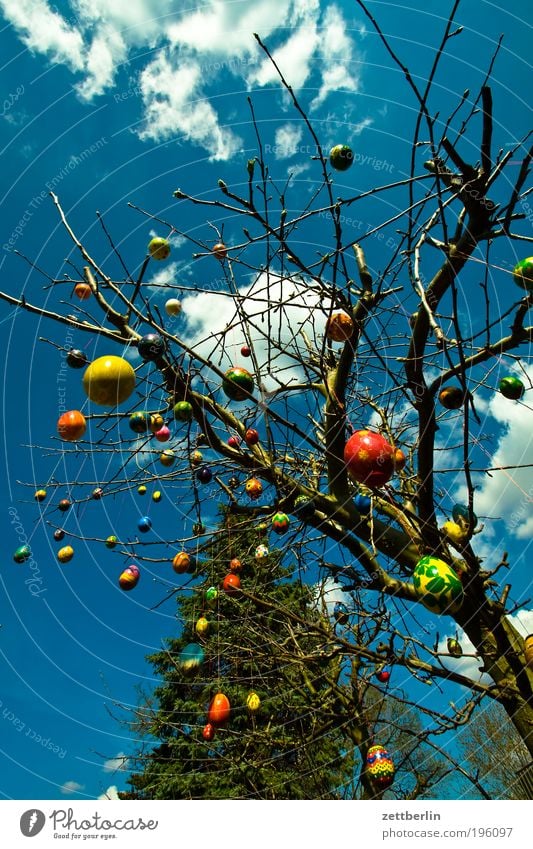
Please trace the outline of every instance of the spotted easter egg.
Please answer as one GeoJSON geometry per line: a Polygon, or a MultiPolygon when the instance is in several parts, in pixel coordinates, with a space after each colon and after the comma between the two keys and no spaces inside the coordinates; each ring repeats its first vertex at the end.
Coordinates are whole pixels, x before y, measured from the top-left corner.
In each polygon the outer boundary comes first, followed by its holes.
{"type": "Polygon", "coordinates": [[[249,400],[249,397],[254,388],[254,381],[252,376],[249,371],[241,367],[236,366],[227,370],[224,377],[222,385],[223,391],[228,398],[234,401],[242,401],[249,400]]]}
{"type": "Polygon", "coordinates": [[[74,555],[74,549],[70,546],[66,546],[62,548],[57,552],[57,558],[60,563],[66,563],[70,561],[74,555]]]}
{"type": "Polygon", "coordinates": [[[374,745],[369,748],[366,759],[366,771],[373,784],[381,789],[385,789],[391,786],[394,780],[395,773],[395,769],[393,761],[387,750],[382,745],[374,745]]]}
{"type": "Polygon", "coordinates": [[[356,481],[371,487],[381,487],[391,478],[395,470],[395,448],[380,434],[366,429],[355,432],[346,443],[344,451],[344,459],[349,475],[356,481]]]}
{"type": "Polygon", "coordinates": [[[170,242],[166,238],[160,237],[153,237],[148,245],[148,252],[153,259],[157,261],[163,261],[169,257],[171,250],[170,242]]]}
{"type": "Polygon", "coordinates": [[[263,544],[261,544],[256,547],[255,552],[255,559],[260,561],[261,560],[268,558],[269,554],[269,550],[267,546],[263,544]]]}
{"type": "Polygon", "coordinates": [[[455,613],[460,607],[463,600],[463,590],[461,582],[455,571],[444,561],[432,555],[427,555],[419,560],[413,574],[413,582],[416,594],[420,601],[430,610],[436,613],[455,613]]]}

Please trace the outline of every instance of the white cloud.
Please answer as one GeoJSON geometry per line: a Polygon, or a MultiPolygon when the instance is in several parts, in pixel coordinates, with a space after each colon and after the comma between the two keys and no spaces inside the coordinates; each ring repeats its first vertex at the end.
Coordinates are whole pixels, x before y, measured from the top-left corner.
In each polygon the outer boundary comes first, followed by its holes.
{"type": "Polygon", "coordinates": [[[337,583],[332,577],[328,577],[319,584],[315,585],[315,600],[320,608],[325,604],[329,617],[333,617],[334,608],[337,603],[346,605],[349,609],[353,608],[353,601],[349,594],[344,592],[341,584],[337,583]]]}
{"type": "Polygon", "coordinates": [[[43,0],[0,0],[0,8],[6,18],[17,31],[24,44],[31,50],[45,54],[54,62],[67,65],[71,70],[82,70],[84,65],[84,49],[82,35],[78,30],[71,26],[43,0]]]}
{"type": "Polygon", "coordinates": [[[353,41],[347,33],[346,24],[341,13],[334,5],[330,5],[326,11],[319,39],[320,49],[322,82],[318,93],[311,105],[311,109],[317,109],[326,99],[331,92],[341,90],[355,92],[359,86],[359,66],[355,61],[353,41]]]}
{"type": "Polygon", "coordinates": [[[108,787],[104,794],[103,794],[98,797],[98,800],[119,800],[120,798],[118,794],[118,790],[117,786],[113,785],[108,787]]]}
{"type": "Polygon", "coordinates": [[[68,780],[61,786],[60,791],[63,795],[67,795],[78,792],[84,789],[84,785],[81,784],[74,780],[68,780]]]}
{"type": "MultiPolygon", "coordinates": [[[[518,539],[527,539],[533,535],[533,512],[532,508],[533,488],[530,468],[512,468],[492,472],[476,479],[475,510],[477,514],[503,520],[508,531],[512,531],[518,539]]],[[[498,392],[494,392],[487,406],[487,415],[492,417],[503,428],[496,449],[492,456],[486,458],[486,464],[491,467],[506,466],[516,466],[533,464],[533,441],[531,432],[530,411],[522,404],[507,399],[498,392]]],[[[491,522],[487,520],[483,534],[486,538],[494,536],[495,530],[491,522]]],[[[528,380],[533,381],[533,365],[524,369],[528,380]]],[[[524,372],[517,370],[516,374],[526,383],[524,372]]],[[[465,498],[465,490],[460,490],[458,501],[465,498]]]]}
{"type": "Polygon", "coordinates": [[[128,771],[128,759],[125,753],[119,752],[116,756],[105,761],[103,765],[103,771],[109,773],[120,771],[128,771]]]}
{"type": "Polygon", "coordinates": [[[507,617],[511,623],[521,635],[524,638],[533,632],[533,609],[529,610],[525,609],[519,611],[511,616],[507,617]]]}
{"type": "Polygon", "coordinates": [[[299,125],[292,123],[287,123],[277,129],[275,135],[275,155],[276,159],[281,159],[288,158],[295,155],[298,151],[298,147],[303,135],[303,128],[299,125]]]}
{"type": "MultiPolygon", "coordinates": [[[[311,72],[311,61],[319,43],[316,21],[306,21],[296,30],[282,46],[272,52],[273,57],[287,81],[296,89],[300,89],[306,82],[311,72]]],[[[276,69],[270,61],[267,56],[255,71],[249,75],[248,82],[262,86],[276,82],[279,78],[276,69]]]]}

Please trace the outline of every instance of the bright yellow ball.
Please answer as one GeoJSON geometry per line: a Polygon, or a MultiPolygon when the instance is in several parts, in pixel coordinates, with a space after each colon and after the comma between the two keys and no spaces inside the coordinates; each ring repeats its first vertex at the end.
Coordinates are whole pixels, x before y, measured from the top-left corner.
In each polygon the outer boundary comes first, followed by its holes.
{"type": "Polygon", "coordinates": [[[252,692],[248,695],[246,704],[248,709],[251,713],[256,713],[259,709],[261,704],[259,696],[254,692],[252,692]]]}
{"type": "Polygon", "coordinates": [[[197,634],[201,636],[206,634],[209,629],[209,623],[206,618],[202,616],[197,620],[195,628],[197,634]]]}
{"type": "Polygon", "coordinates": [[[98,405],[112,407],[122,403],[129,398],[135,387],[136,377],[133,367],[123,358],[111,355],[101,357],[92,362],[85,371],[83,379],[84,389],[89,399],[98,405]]]}

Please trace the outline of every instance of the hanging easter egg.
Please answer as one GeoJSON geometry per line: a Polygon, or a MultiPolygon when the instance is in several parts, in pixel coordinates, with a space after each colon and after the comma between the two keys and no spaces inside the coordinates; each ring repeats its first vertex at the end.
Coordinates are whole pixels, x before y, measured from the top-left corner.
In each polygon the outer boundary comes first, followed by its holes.
{"type": "Polygon", "coordinates": [[[533,257],[529,257],[519,262],[515,267],[513,273],[513,279],[515,284],[529,292],[533,292],[533,257]]]}
{"type": "Polygon", "coordinates": [[[67,512],[70,508],[72,505],[71,501],[68,499],[61,499],[58,503],[58,509],[62,512],[67,512]]]}
{"type": "Polygon", "coordinates": [[[461,646],[458,640],[452,637],[448,637],[447,642],[447,647],[448,653],[454,657],[460,657],[464,654],[461,646]]]}
{"type": "Polygon", "coordinates": [[[190,643],[181,651],[177,662],[184,672],[189,673],[196,671],[204,661],[205,657],[205,653],[201,646],[196,643],[190,643]]]}
{"type": "Polygon", "coordinates": [[[65,536],[65,533],[63,529],[57,529],[54,531],[53,536],[54,540],[58,542],[63,540],[65,536]]]}
{"type": "Polygon", "coordinates": [[[86,420],[81,411],[73,410],[63,413],[60,417],[57,423],[57,430],[60,437],[65,441],[76,441],[82,438],[86,431],[86,420]]]}
{"type": "Polygon", "coordinates": [[[381,789],[385,789],[391,786],[394,780],[395,768],[392,759],[386,749],[382,746],[378,745],[374,745],[368,749],[366,760],[366,770],[369,777],[374,784],[381,789]]]}
{"type": "Polygon", "coordinates": [[[175,455],[173,451],[169,449],[165,449],[161,454],[159,458],[160,463],[165,467],[171,467],[174,463],[176,459],[175,455]]]}
{"type": "Polygon", "coordinates": [[[172,563],[174,571],[178,574],[193,573],[196,567],[196,561],[195,557],[187,552],[183,551],[176,554],[172,563]]]}
{"type": "Polygon", "coordinates": [[[240,579],[238,575],[234,573],[230,573],[225,576],[222,583],[222,587],[225,592],[229,595],[236,596],[241,588],[241,583],[240,579]]]}
{"type": "Polygon", "coordinates": [[[193,417],[193,408],[190,402],[186,401],[179,401],[174,405],[173,409],[173,413],[175,420],[182,422],[190,422],[193,417]]]}
{"type": "Polygon", "coordinates": [[[245,345],[243,345],[240,350],[241,355],[244,357],[250,357],[251,355],[251,350],[249,346],[245,345]]]}
{"type": "Polygon", "coordinates": [[[437,613],[454,613],[460,608],[463,598],[462,584],[454,570],[444,561],[432,555],[427,555],[419,560],[413,574],[413,582],[416,594],[420,601],[430,610],[437,613]]]}
{"type": "Polygon", "coordinates": [[[314,516],[315,508],[312,499],[305,495],[301,495],[296,498],[294,504],[293,513],[300,519],[305,520],[310,519],[314,516]]]}
{"type": "Polygon", "coordinates": [[[506,376],[499,381],[499,390],[501,394],[508,399],[513,400],[518,400],[523,396],[525,389],[523,382],[517,376],[506,376]]]}
{"type": "Polygon", "coordinates": [[[208,713],[208,721],[215,726],[223,724],[229,720],[231,708],[229,700],[223,693],[217,693],[213,698],[209,706],[208,713]]]}
{"type": "Polygon", "coordinates": [[[269,548],[265,544],[261,544],[256,547],[255,552],[255,559],[259,561],[268,558],[269,554],[269,548]]]}
{"type": "Polygon", "coordinates": [[[390,679],[390,672],[387,670],[380,670],[380,671],[376,673],[376,677],[380,683],[387,683],[390,679]]]}
{"type": "Polygon", "coordinates": [[[41,502],[45,500],[47,495],[47,493],[45,489],[40,489],[35,492],[34,497],[36,501],[41,502]]]}
{"type": "Polygon", "coordinates": [[[165,302],[165,310],[167,314],[172,317],[177,316],[182,311],[182,304],[178,299],[172,298],[165,302]]]}
{"type": "Polygon", "coordinates": [[[255,445],[259,442],[259,434],[257,430],[253,428],[248,428],[245,433],[244,438],[245,441],[248,446],[251,447],[255,445]]]}
{"type": "Polygon", "coordinates": [[[138,529],[141,533],[146,533],[151,530],[152,526],[152,522],[150,518],[146,516],[139,518],[137,525],[138,529]]]}
{"type": "Polygon", "coordinates": [[[249,712],[253,714],[258,712],[261,706],[261,702],[259,696],[253,691],[247,695],[246,705],[249,712]]]}
{"type": "Polygon", "coordinates": [[[139,485],[137,489],[137,493],[142,496],[144,496],[147,492],[147,488],[145,485],[141,484],[142,485],[139,485]]]}
{"type": "Polygon", "coordinates": [[[373,432],[367,429],[363,429],[354,433],[345,445],[344,454],[344,459],[349,475],[359,483],[363,483],[371,487],[379,487],[385,484],[392,476],[394,472],[394,449],[386,439],[378,433],[373,432]]]}
{"type": "Polygon", "coordinates": [[[340,342],[344,342],[348,340],[352,337],[354,330],[354,323],[351,317],[346,312],[339,312],[331,315],[326,322],[326,336],[331,341],[340,342]]]}
{"type": "Polygon", "coordinates": [[[159,334],[149,333],[141,338],[138,343],[138,351],[143,360],[148,361],[155,361],[164,355],[165,347],[165,341],[159,334]]]}
{"type": "Polygon", "coordinates": [[[202,730],[202,736],[205,741],[209,742],[213,740],[215,736],[216,731],[215,726],[211,723],[207,723],[202,730]]]}
{"type": "Polygon", "coordinates": [[[446,387],[440,391],[438,397],[440,402],[443,407],[449,410],[457,410],[462,406],[465,399],[464,393],[462,388],[458,386],[453,385],[446,387]]]}
{"type": "Polygon", "coordinates": [[[246,481],[245,485],[245,489],[246,493],[251,500],[257,500],[261,495],[263,491],[263,487],[261,481],[257,478],[251,478],[246,481]]]}
{"type": "Polygon", "coordinates": [[[21,564],[31,557],[31,550],[29,545],[22,545],[15,550],[13,557],[14,562],[21,564]]]}
{"type": "Polygon", "coordinates": [[[354,155],[352,150],[349,146],[342,144],[338,144],[331,148],[329,155],[329,160],[332,167],[336,170],[343,172],[349,169],[353,165],[354,155]]]}
{"type": "Polygon", "coordinates": [[[356,508],[361,514],[365,515],[369,513],[371,508],[371,498],[368,496],[361,493],[358,493],[353,500],[356,508]]]}
{"type": "Polygon", "coordinates": [[[256,530],[258,534],[263,536],[267,534],[268,530],[268,524],[265,522],[261,522],[256,526],[256,530]]]}
{"type": "Polygon", "coordinates": [[[106,538],[105,544],[108,549],[114,549],[118,543],[118,539],[116,535],[111,535],[106,538]]]}
{"type": "Polygon", "coordinates": [[[91,297],[92,291],[90,284],[79,282],[74,288],[74,294],[79,300],[83,301],[87,300],[91,297]]]}
{"type": "Polygon", "coordinates": [[[235,366],[226,371],[222,384],[222,390],[228,398],[234,401],[243,401],[249,399],[249,394],[254,390],[254,381],[252,375],[245,369],[241,367],[235,366]]]}
{"type": "Polygon", "coordinates": [[[344,603],[340,602],[336,602],[333,609],[333,614],[335,622],[341,625],[345,625],[349,621],[349,617],[350,613],[347,607],[344,603]]]}
{"type": "Polygon", "coordinates": [[[159,503],[162,499],[162,495],[161,491],[157,490],[155,491],[154,491],[152,495],[152,499],[155,503],[159,503]]]}
{"type": "Polygon", "coordinates": [[[74,549],[70,546],[65,546],[60,549],[57,553],[57,558],[60,563],[67,563],[73,558],[74,554],[74,549]]]}
{"type": "Polygon", "coordinates": [[[446,537],[456,546],[462,545],[468,539],[468,529],[463,527],[455,522],[447,521],[442,525],[442,530],[446,537]]]}
{"type": "Polygon", "coordinates": [[[195,536],[203,535],[206,531],[206,526],[201,522],[197,522],[193,524],[192,531],[195,536]]]}
{"type": "Polygon", "coordinates": [[[169,440],[171,433],[168,427],[164,425],[160,430],[156,431],[154,435],[157,441],[161,442],[165,442],[169,440]]]}
{"type": "Polygon", "coordinates": [[[231,490],[238,488],[239,484],[239,479],[235,476],[231,476],[228,481],[228,485],[231,490]]]}
{"type": "Polygon", "coordinates": [[[236,573],[240,573],[242,570],[243,566],[241,560],[237,558],[233,558],[230,560],[229,567],[230,571],[236,573]]]}
{"type": "Polygon", "coordinates": [[[233,435],[228,438],[227,443],[229,447],[236,449],[238,449],[240,444],[240,440],[238,436],[234,435],[233,435]]]}
{"type": "Polygon", "coordinates": [[[104,492],[102,488],[101,487],[97,487],[92,491],[91,496],[94,500],[100,500],[103,496],[104,492]]]}
{"type": "Polygon", "coordinates": [[[533,669],[533,634],[527,635],[524,640],[524,653],[525,657],[526,665],[529,669],[533,669]]]}
{"type": "Polygon", "coordinates": [[[273,531],[278,534],[282,534],[286,533],[289,528],[290,521],[288,515],[282,512],[277,512],[272,519],[271,526],[273,531]]]}
{"type": "Polygon", "coordinates": [[[161,414],[155,413],[150,415],[149,420],[149,428],[151,432],[155,434],[158,431],[164,426],[164,420],[161,414]]]}
{"type": "Polygon", "coordinates": [[[135,588],[139,581],[140,577],[140,572],[137,567],[133,568],[130,566],[123,571],[120,575],[118,581],[120,588],[125,591],[129,591],[135,588]]]}
{"type": "Polygon", "coordinates": [[[76,349],[70,349],[66,357],[66,362],[69,367],[75,369],[80,369],[85,367],[90,363],[83,351],[76,349]]]}
{"type": "Polygon", "coordinates": [[[135,372],[130,363],[120,357],[108,355],[98,358],[91,363],[86,370],[83,377],[83,387],[88,398],[97,405],[108,407],[113,407],[126,401],[134,390],[136,381],[135,372]]]}
{"type": "Polygon", "coordinates": [[[200,451],[194,450],[196,451],[191,452],[189,459],[192,466],[195,467],[199,465],[203,462],[203,455],[200,451]]]}
{"type": "Polygon", "coordinates": [[[170,254],[171,249],[169,241],[165,238],[161,237],[153,237],[148,245],[148,253],[154,260],[159,261],[167,259],[170,254]]]}
{"type": "Polygon", "coordinates": [[[196,633],[200,636],[204,636],[208,633],[209,629],[209,623],[206,617],[202,616],[196,621],[195,628],[196,633]]]}
{"type": "MultiPolygon", "coordinates": [[[[464,525],[468,527],[470,520],[470,515],[468,506],[457,504],[455,504],[452,509],[452,517],[454,521],[462,526],[464,525]]],[[[479,521],[477,517],[474,512],[472,515],[473,526],[475,527],[479,521]]]]}
{"type": "Polygon", "coordinates": [[[146,433],[148,429],[150,420],[149,414],[141,411],[138,411],[131,414],[128,421],[130,429],[135,433],[139,434],[146,433]]]}
{"type": "Polygon", "coordinates": [[[216,604],[218,597],[218,591],[215,587],[211,586],[206,590],[205,597],[206,601],[209,606],[213,606],[216,604]]]}
{"type": "Polygon", "coordinates": [[[224,243],[220,242],[213,246],[212,251],[213,255],[222,262],[227,256],[227,248],[224,243]]]}
{"type": "Polygon", "coordinates": [[[196,476],[198,481],[203,484],[207,484],[211,481],[213,476],[211,469],[207,466],[203,466],[196,472],[196,476]]]}
{"type": "Polygon", "coordinates": [[[402,470],[405,466],[407,459],[406,455],[400,448],[396,448],[394,452],[394,457],[395,471],[397,472],[402,470]]]}

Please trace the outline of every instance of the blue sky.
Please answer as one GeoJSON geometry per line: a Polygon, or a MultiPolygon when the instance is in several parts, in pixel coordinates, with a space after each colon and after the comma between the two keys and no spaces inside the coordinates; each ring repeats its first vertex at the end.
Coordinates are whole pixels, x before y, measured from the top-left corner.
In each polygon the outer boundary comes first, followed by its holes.
{"type": "MultiPolygon", "coordinates": [[[[154,226],[126,204],[130,201],[168,220],[194,237],[208,238],[203,211],[177,205],[171,194],[178,187],[210,198],[220,177],[237,190],[246,182],[245,161],[257,151],[246,98],[250,93],[273,176],[280,180],[293,170],[291,210],[306,202],[315,179],[309,139],[251,36],[255,30],[267,42],[310,114],[325,149],[336,142],[350,142],[356,154],[354,168],[337,178],[338,191],[363,190],[407,175],[416,104],[355,2],[315,0],[192,3],[190,11],[173,1],[47,3],[43,0],[0,0],[1,68],[2,221],[1,244],[2,289],[66,314],[74,308],[67,285],[42,291],[43,280],[12,252],[21,251],[58,278],[72,249],[47,194],[53,187],[79,236],[117,279],[122,273],[94,216],[99,209],[133,274],[140,266],[154,226]]],[[[92,471],[69,456],[54,472],[55,459],[45,456],[56,425],[61,364],[56,351],[39,336],[65,345],[67,329],[3,305],[0,313],[5,354],[3,403],[5,500],[0,515],[4,556],[0,640],[3,668],[0,692],[0,748],[5,756],[0,782],[2,798],[95,798],[111,784],[125,784],[115,759],[132,747],[129,736],[108,713],[113,704],[136,704],[135,685],[152,681],[144,656],[176,628],[173,603],[150,612],[166,587],[147,578],[142,593],[122,594],[116,585],[117,558],[101,546],[89,549],[79,542],[73,564],[58,569],[53,541],[33,501],[33,484],[92,471]],[[11,562],[11,554],[23,537],[31,541],[36,566],[32,574],[11,562]]],[[[455,19],[465,30],[452,40],[437,80],[431,109],[447,117],[466,88],[476,95],[500,33],[506,34],[492,80],[495,118],[494,145],[505,149],[528,131],[531,117],[526,97],[533,84],[529,62],[531,39],[527,1],[493,2],[463,2],[455,19]]],[[[482,480],[477,514],[507,517],[507,523],[493,521],[480,544],[486,553],[509,549],[515,597],[529,597],[525,541],[531,537],[531,475],[527,470],[482,480]]],[[[450,3],[418,1],[402,5],[379,1],[368,4],[417,80],[428,73],[450,3]]],[[[149,511],[158,537],[186,535],[192,520],[164,503],[156,505],[129,495],[87,506],[68,518],[70,531],[101,538],[114,531],[134,537],[138,516],[149,511]]],[[[533,462],[526,406],[479,393],[493,465],[533,462]]],[[[217,270],[210,261],[192,263],[190,245],[177,239],[171,260],[159,280],[215,288],[217,270]]],[[[495,246],[491,284],[504,309],[514,297],[503,274],[521,256],[520,246],[495,246]]],[[[185,312],[190,340],[199,342],[208,332],[215,301],[192,296],[185,312]]],[[[372,199],[347,227],[367,229],[395,210],[383,200],[372,199]]],[[[67,372],[67,410],[80,404],[79,372],[67,372]]],[[[368,243],[367,256],[372,269],[383,267],[385,246],[376,238],[368,243]]],[[[474,327],[481,319],[480,306],[469,298],[463,304],[474,327]]],[[[76,333],[75,344],[92,356],[95,350],[90,336],[76,333]]],[[[308,236],[312,248],[328,240],[317,226],[308,236]]],[[[237,223],[228,221],[227,235],[238,239],[237,223]]],[[[465,138],[463,155],[478,157],[465,138]]],[[[531,219],[519,226],[531,235],[531,219]]]]}

